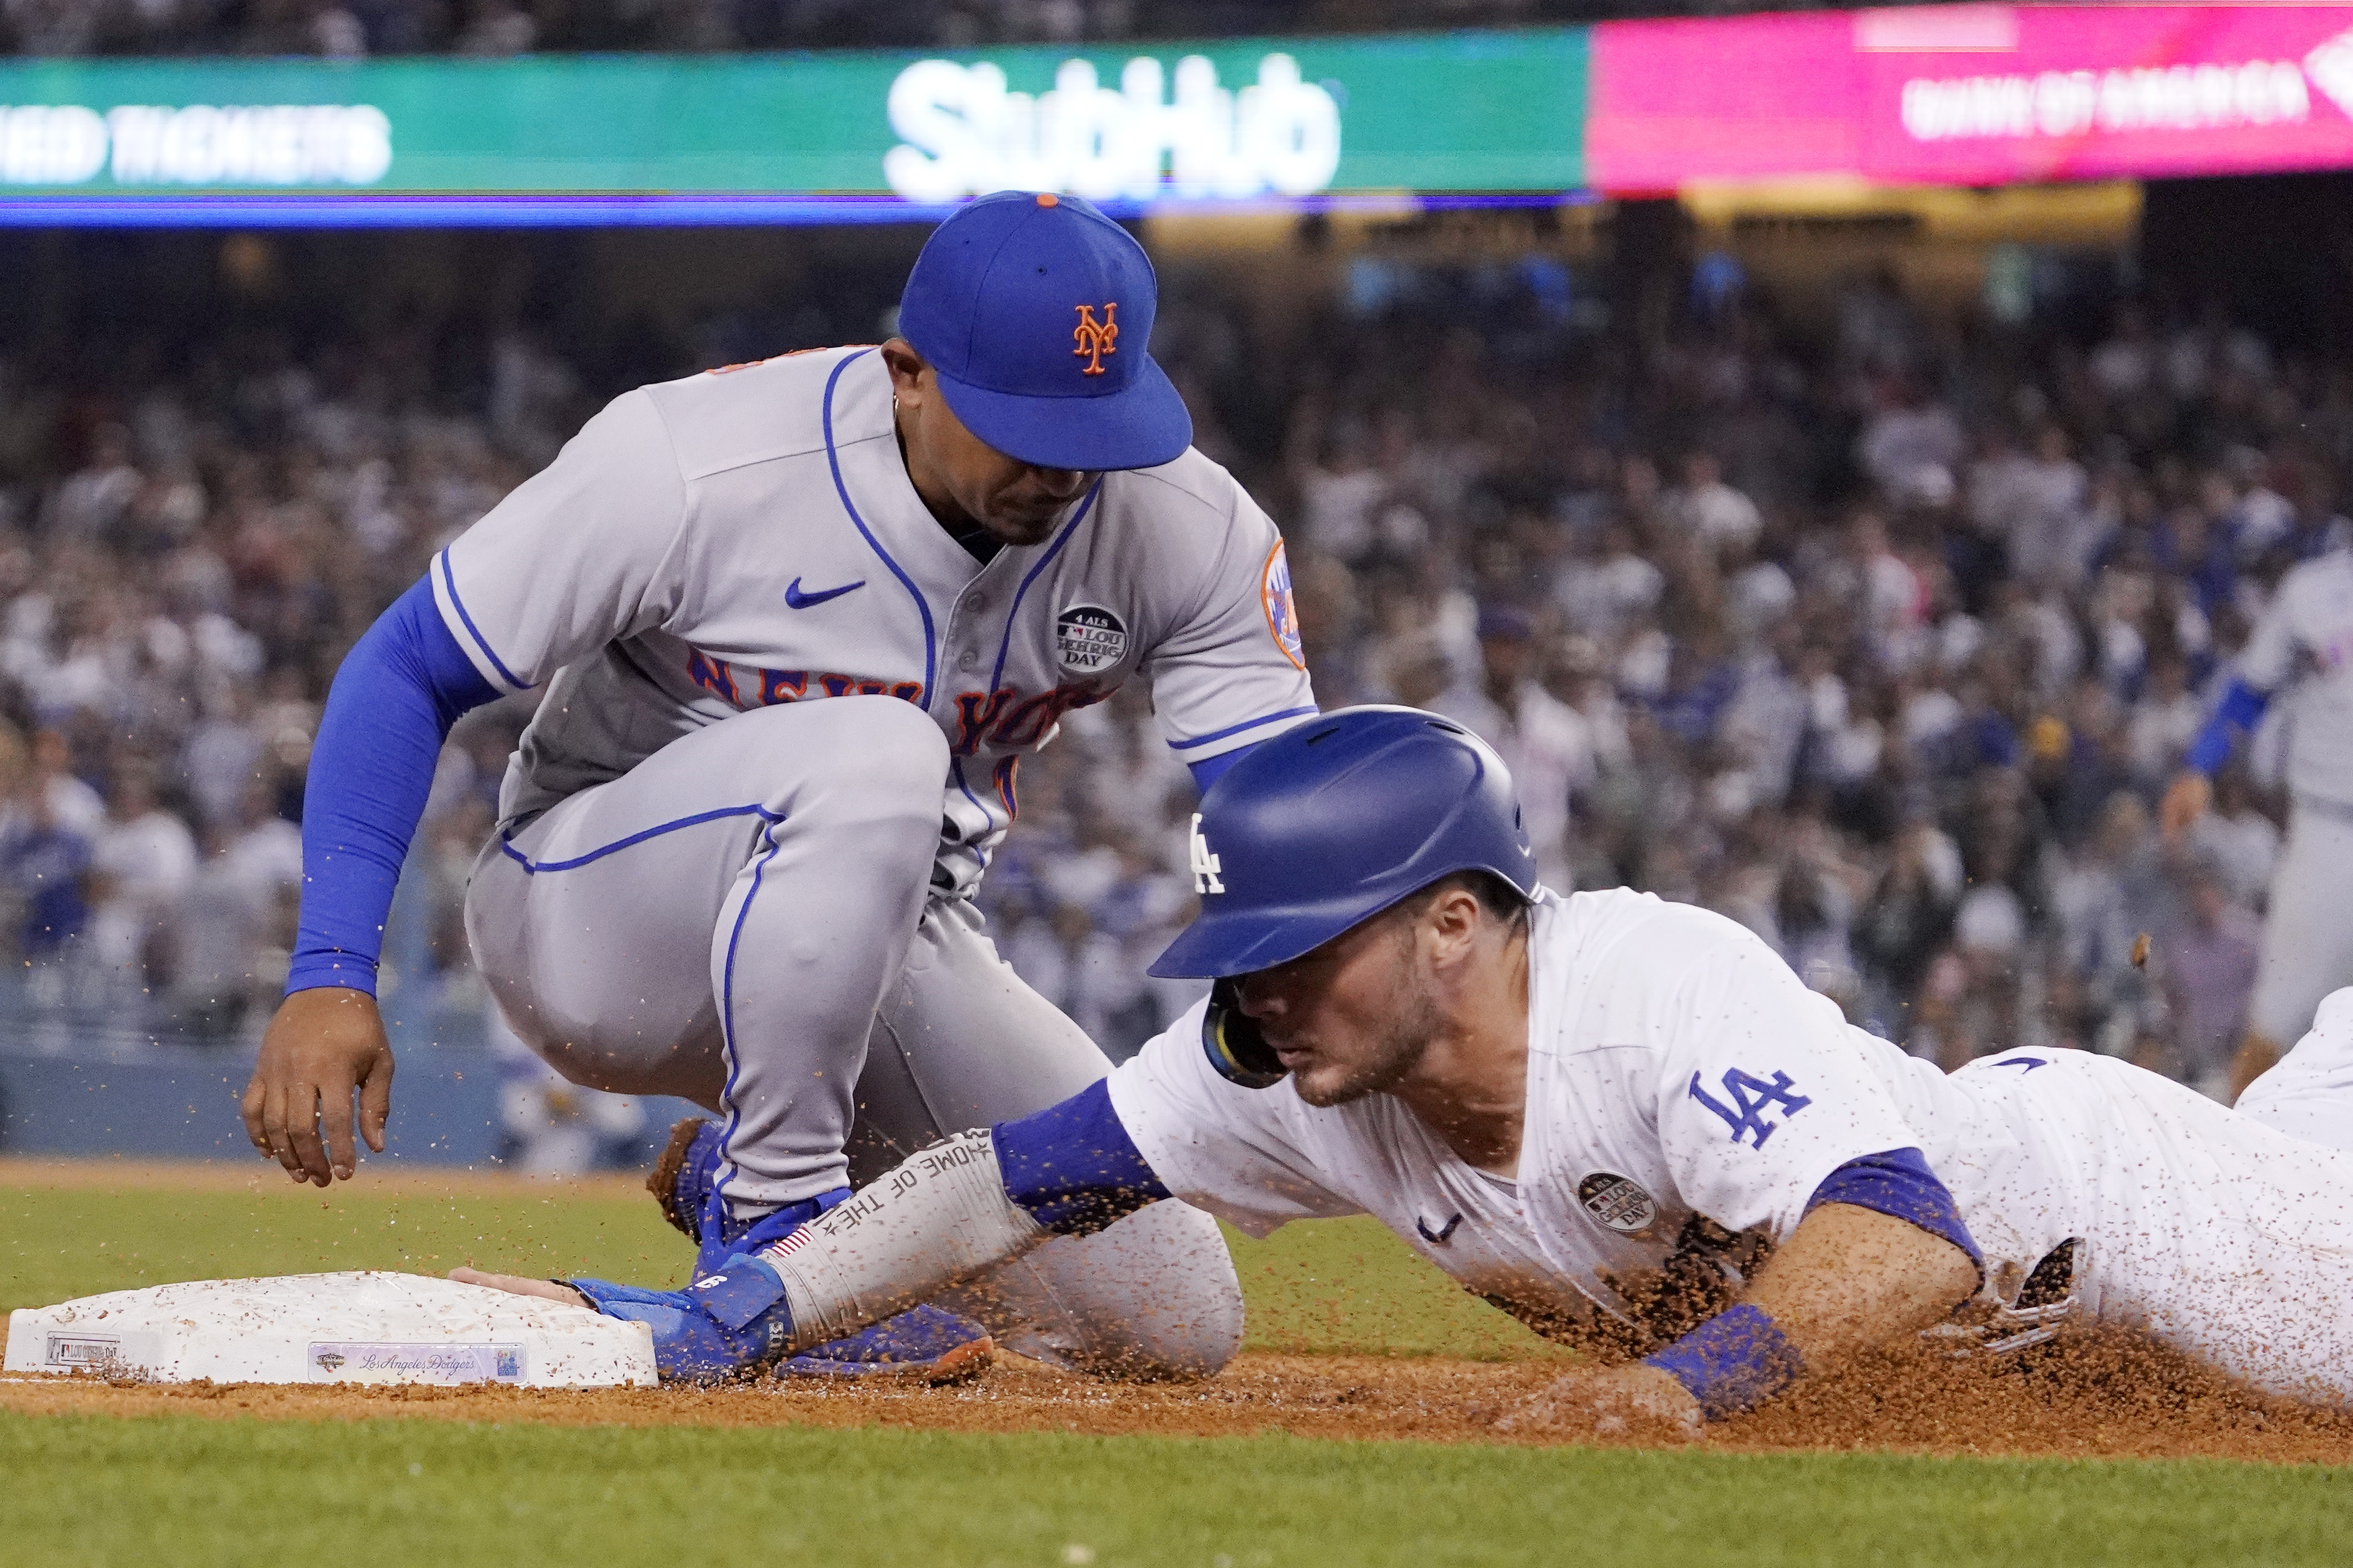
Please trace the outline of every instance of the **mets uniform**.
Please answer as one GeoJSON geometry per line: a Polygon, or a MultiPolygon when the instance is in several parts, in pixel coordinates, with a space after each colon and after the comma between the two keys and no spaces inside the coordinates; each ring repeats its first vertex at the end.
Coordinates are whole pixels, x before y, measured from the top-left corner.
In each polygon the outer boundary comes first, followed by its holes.
{"type": "MultiPolygon", "coordinates": [[[[560,455],[436,558],[431,577],[437,608],[484,681],[503,691],[548,687],[502,785],[500,828],[473,873],[466,918],[478,964],[516,1032],[572,1080],[625,1092],[683,1094],[723,1112],[730,1197],[767,1205],[807,1199],[878,1171],[945,1131],[1029,1112],[1097,1080],[1109,1065],[1097,1047],[999,961],[968,898],[1019,806],[1019,760],[1052,740],[1060,716],[1145,679],[1166,743],[1190,763],[1253,743],[1314,710],[1278,531],[1226,472],[1192,449],[1160,468],[1108,473],[1072,504],[1044,542],[976,560],[928,511],[909,480],[895,436],[891,377],[876,351],[852,348],[806,353],[632,391],[598,414],[560,455]]],[[[1230,1341],[1240,1321],[1229,1263],[1208,1218],[1166,1206],[1040,1256],[1028,1331],[991,1325],[1025,1354],[1081,1358],[1156,1321],[1165,1338],[1230,1341]]],[[[1224,1354],[1177,1344],[1174,1360],[1215,1364],[1224,1354]]]]}
{"type": "Polygon", "coordinates": [[[1254,1090],[1220,1078],[1203,1052],[1198,1008],[1112,1074],[1110,1100],[1152,1170],[1172,1193],[1260,1236],[1294,1218],[1370,1213],[1464,1285],[1527,1314],[1581,1321],[1631,1314],[1641,1279],[1664,1269],[1694,1217],[1786,1239],[1831,1172],[1866,1154],[1916,1147],[1947,1186],[1985,1258],[1985,1297],[2010,1302],[2034,1266],[2073,1238],[2075,1310],[2097,1321],[2131,1324],[2274,1391],[2345,1398],[2353,1384],[2353,1156],[2295,1140],[2129,1064],[2082,1052],[2036,1051],[1991,1056],[1949,1076],[1852,1026],[1752,934],[1715,914],[1622,889],[1539,898],[1531,912],[1527,1100],[1519,1165],[1509,1178],[1468,1167],[1398,1101],[1381,1094],[1325,1110],[1304,1104],[1288,1081],[1254,1090]]]}
{"type": "Polygon", "coordinates": [[[2287,780],[2293,801],[2290,824],[2270,889],[2254,988],[2250,1002],[2250,1027],[2276,1047],[2296,1039],[2309,1028],[2322,996],[2353,982],[2353,922],[2342,918],[2345,879],[2353,868],[2353,549],[2340,549],[2289,570],[2236,661],[2234,690],[2285,696],[2288,730],[2287,780]]]}

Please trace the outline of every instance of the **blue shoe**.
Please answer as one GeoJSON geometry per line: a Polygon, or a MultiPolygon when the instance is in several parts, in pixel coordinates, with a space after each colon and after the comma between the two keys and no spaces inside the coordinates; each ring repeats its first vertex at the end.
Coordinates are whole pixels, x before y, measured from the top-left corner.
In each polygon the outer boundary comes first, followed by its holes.
{"type": "Polygon", "coordinates": [[[994,1343],[984,1326],[975,1321],[926,1303],[837,1341],[812,1348],[785,1360],[777,1370],[779,1375],[843,1378],[891,1377],[937,1384],[961,1381],[978,1374],[993,1362],[994,1343]]]}
{"type": "Polygon", "coordinates": [[[698,1280],[721,1270],[731,1257],[776,1242],[849,1195],[847,1187],[749,1219],[737,1218],[717,1187],[723,1159],[721,1124],[704,1118],[685,1118],[673,1125],[667,1147],[646,1183],[669,1223],[699,1245],[693,1277],[698,1280]]]}
{"type": "MultiPolygon", "coordinates": [[[[849,1195],[845,1187],[747,1221],[735,1216],[716,1187],[723,1157],[723,1128],[706,1118],[685,1118],[674,1124],[666,1148],[647,1184],[670,1224],[698,1243],[693,1290],[725,1270],[734,1258],[778,1241],[849,1195]]],[[[948,1383],[975,1375],[993,1361],[993,1342],[983,1325],[936,1308],[923,1306],[791,1358],[782,1371],[797,1375],[847,1377],[880,1374],[948,1383]]],[[[714,1367],[735,1352],[715,1342],[706,1346],[685,1332],[690,1324],[670,1326],[678,1338],[675,1357],[681,1366],[714,1367]]],[[[573,1281],[603,1310],[605,1303],[586,1287],[692,1304],[685,1292],[644,1292],[596,1281],[573,1281]]],[[[665,1326],[656,1325],[658,1361],[661,1361],[665,1326]]],[[[736,1361],[719,1374],[729,1374],[749,1362],[736,1361]]]]}

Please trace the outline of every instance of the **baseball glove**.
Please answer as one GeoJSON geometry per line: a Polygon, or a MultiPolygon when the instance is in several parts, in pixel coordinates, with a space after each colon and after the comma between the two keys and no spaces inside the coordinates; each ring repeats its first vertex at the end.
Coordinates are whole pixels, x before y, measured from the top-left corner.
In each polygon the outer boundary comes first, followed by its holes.
{"type": "Polygon", "coordinates": [[[689,1160],[698,1133],[709,1124],[706,1118],[691,1117],[679,1120],[671,1129],[668,1143],[647,1180],[647,1187],[655,1198],[665,1218],[691,1240],[700,1241],[700,1205],[690,1206],[691,1195],[681,1193],[681,1176],[689,1160]]]}

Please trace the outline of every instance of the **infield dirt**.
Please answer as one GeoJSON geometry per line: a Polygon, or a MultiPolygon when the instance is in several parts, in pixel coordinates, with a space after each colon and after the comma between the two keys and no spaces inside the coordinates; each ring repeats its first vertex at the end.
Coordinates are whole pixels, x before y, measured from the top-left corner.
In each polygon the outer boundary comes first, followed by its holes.
{"type": "MultiPolygon", "coordinates": [[[[718,1388],[595,1392],[113,1384],[85,1379],[0,1379],[0,1410],[314,1420],[392,1416],[561,1425],[861,1427],[970,1432],[1220,1436],[1275,1432],[1341,1439],[1536,1444],[1545,1437],[1497,1434],[1489,1417],[1561,1372],[1560,1352],[1448,1284],[1370,1222],[1341,1221],[1291,1226],[1268,1242],[1234,1241],[1256,1344],[1219,1378],[1198,1384],[1129,1384],[1071,1376],[1010,1358],[960,1387],[847,1386],[797,1380],[718,1388]]],[[[326,1268],[385,1268],[437,1273],[459,1262],[531,1272],[655,1278],[683,1261],[679,1244],[629,1176],[551,1184],[446,1171],[371,1170],[366,1184],[319,1194],[255,1164],[194,1166],[110,1161],[49,1163],[0,1159],[0,1283],[14,1306],[166,1280],[326,1268]]],[[[1716,1451],[1891,1450],[1934,1454],[2231,1458],[2283,1463],[2353,1464],[2353,1417],[2253,1395],[2203,1369],[2124,1333],[2086,1333],[2000,1362],[1951,1362],[1915,1350],[1804,1383],[1767,1407],[1712,1429],[1698,1446],[1716,1451]]]]}
{"type": "MultiPolygon", "coordinates": [[[[1557,1367],[1423,1358],[1245,1354],[1221,1376],[1203,1383],[1125,1384],[1073,1376],[1008,1357],[969,1383],[950,1387],[766,1382],[720,1388],[586,1391],[111,1384],[80,1377],[0,1381],[0,1406],[28,1414],[199,1415],[290,1421],[388,1417],[572,1425],[867,1427],[969,1432],[1226,1436],[1279,1432],[1319,1438],[1542,1444],[1573,1437],[1497,1434],[1492,1417],[1556,1373],[1557,1367]]],[[[2198,1366],[2125,1333],[2081,1333],[2009,1363],[1957,1362],[1923,1354],[1886,1356],[1800,1385],[1774,1405],[1712,1429],[1699,1445],[1720,1451],[1869,1451],[2059,1457],[2211,1458],[2276,1463],[2353,1464],[2353,1417],[2253,1394],[2198,1366]]],[[[1657,1432],[1620,1440],[1632,1446],[1672,1446],[1676,1438],[1657,1432]]]]}

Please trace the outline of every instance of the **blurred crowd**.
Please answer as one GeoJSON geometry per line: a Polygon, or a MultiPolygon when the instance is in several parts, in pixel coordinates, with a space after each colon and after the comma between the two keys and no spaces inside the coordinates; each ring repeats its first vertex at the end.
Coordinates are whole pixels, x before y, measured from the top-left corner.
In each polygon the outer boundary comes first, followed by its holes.
{"type": "MultiPolygon", "coordinates": [[[[1691,291],[1647,330],[1580,335],[1567,289],[1540,266],[1359,287],[1346,329],[1317,332],[1283,395],[1285,443],[1268,499],[1284,521],[1321,701],[1398,700],[1449,712],[1492,740],[1514,765],[1546,878],[1557,889],[1629,885],[1715,909],[1755,931],[1857,1021],[1948,1066],[2013,1046],[2075,1046],[2125,1056],[2219,1093],[2245,1017],[2263,897],[2278,842],[2284,706],[2219,782],[2217,811],[2169,841],[2153,811],[2281,574],[2300,559],[2353,543],[2337,501],[2353,446],[2353,368],[2257,340],[2215,310],[2120,302],[2080,335],[2044,330],[1996,307],[1928,316],[1887,272],[1856,279],[1801,321],[1754,295],[1728,257],[1693,268],[1691,291]]],[[[1217,349],[1202,365],[1181,334],[1170,347],[1193,385],[1218,385],[1217,349]]]]}
{"type": "MultiPolygon", "coordinates": [[[[283,983],[300,898],[301,784],[324,691],[342,656],[384,605],[421,574],[431,552],[546,459],[586,411],[566,372],[519,342],[494,344],[485,411],[440,414],[417,341],[404,337],[297,358],[282,341],[224,335],[172,374],[145,364],[0,363],[0,921],[29,1006],[203,1037],[227,1036],[256,1017],[283,983]]],[[[479,714],[447,753],[388,945],[390,986],[464,964],[453,891],[490,822],[496,783],[522,714],[479,714]]]]}
{"type": "MultiPolygon", "coordinates": [[[[2242,1023],[2280,812],[2276,715],[2217,785],[2217,810],[2172,842],[2152,809],[2282,571],[2349,538],[2336,505],[2353,447],[2353,368],[2257,340],[2212,310],[2122,302],[2084,332],[1917,307],[1888,275],[1857,277],[1816,310],[1777,309],[1720,257],[1694,272],[1706,285],[1634,322],[1591,310],[1556,263],[1358,269],[1320,318],[1275,329],[1214,274],[1172,267],[1155,347],[1189,398],[1201,447],[1235,469],[1286,529],[1302,628],[1322,704],[1402,700],[1459,717],[1512,762],[1546,879],[1559,889],[1626,884],[1715,908],[1754,930],[1857,1020],[1950,1066],[1997,1047],[2069,1044],[2126,1056],[2214,1089],[2242,1023]]],[[[464,389],[444,384],[417,330],[298,346],[269,331],[225,331],[167,362],[0,367],[0,922],[26,1007],[142,1018],[194,1039],[257,1027],[282,979],[299,893],[301,777],[326,685],[344,650],[439,547],[545,459],[612,387],[522,331],[491,335],[464,389]]],[[[1136,690],[1075,715],[1021,774],[1021,816],[981,892],[1007,960],[1118,1055],[1132,1049],[1191,998],[1142,970],[1191,910],[1184,831],[1193,789],[1136,690]]],[[[384,990],[397,1009],[482,1014],[461,931],[462,887],[528,703],[513,700],[469,716],[448,750],[388,931],[384,990]]]]}
{"type": "MultiPolygon", "coordinates": [[[[1277,345],[1252,342],[1239,316],[1179,288],[1155,340],[1197,413],[1198,444],[1241,472],[1286,528],[1301,620],[1322,704],[1398,700],[1451,714],[1495,743],[1513,766],[1545,878],[1556,889],[1629,885],[1713,908],[1751,928],[1856,1021],[1949,1067],[2014,1046],[2073,1046],[2124,1056],[2219,1094],[2246,1016],[2264,894],[2280,840],[2279,765],[2295,704],[2282,704],[2218,782],[2216,810],[2169,841],[2155,810],[2283,572],[2353,537],[2337,505],[2353,447],[2353,369],[2262,342],[2211,309],[2120,304],[2073,335],[1982,310],[1926,314],[1888,273],[1857,278],[1815,310],[1778,311],[1719,256],[1694,269],[1694,291],[1643,331],[1592,330],[1567,281],[1541,262],[1434,273],[1362,263],[1334,315],[1277,345]]],[[[1024,773],[1023,814],[987,898],[1011,961],[1117,1048],[1171,1010],[1140,970],[1186,913],[1186,783],[1132,700],[1066,721],[1063,740],[1024,773]]]]}
{"type": "MultiPolygon", "coordinates": [[[[336,58],[434,53],[499,57],[542,51],[700,51],[839,47],[951,48],[1001,43],[1209,37],[1289,32],[1322,33],[1591,21],[1613,16],[1722,13],[1769,8],[1736,0],[0,0],[0,51],[46,56],[129,55],[315,56],[336,58]]],[[[1770,10],[1804,9],[1806,5],[1773,0],[1770,10]]]]}

